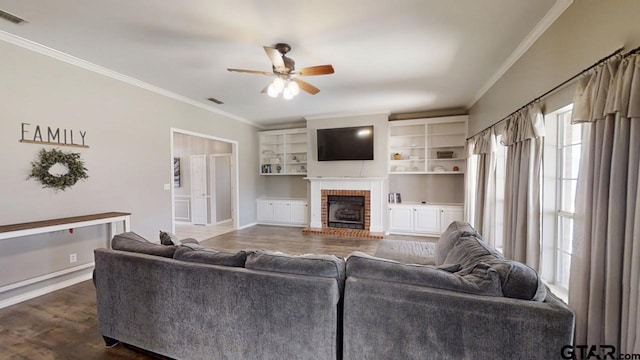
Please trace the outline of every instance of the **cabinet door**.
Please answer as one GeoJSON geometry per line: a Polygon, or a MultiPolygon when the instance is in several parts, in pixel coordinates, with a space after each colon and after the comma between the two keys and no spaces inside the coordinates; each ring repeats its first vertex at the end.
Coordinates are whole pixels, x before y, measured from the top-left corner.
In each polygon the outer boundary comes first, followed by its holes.
{"type": "Polygon", "coordinates": [[[389,208],[390,230],[395,231],[404,231],[409,232],[413,231],[413,208],[411,207],[394,206],[389,208]]]}
{"type": "Polygon", "coordinates": [[[273,201],[274,220],[280,222],[285,222],[287,223],[291,221],[291,208],[289,202],[285,202],[273,201]]]}
{"type": "Polygon", "coordinates": [[[290,212],[291,210],[291,222],[297,224],[307,224],[307,204],[305,203],[299,202],[301,203],[292,202],[290,212]]]}
{"type": "Polygon", "coordinates": [[[429,233],[440,233],[440,219],[439,208],[430,206],[419,206],[414,209],[414,229],[416,232],[429,233]]]}
{"type": "Polygon", "coordinates": [[[463,221],[464,216],[462,207],[442,207],[440,210],[440,232],[444,232],[453,221],[463,221]]]}
{"type": "Polygon", "coordinates": [[[260,221],[272,221],[274,218],[273,204],[269,201],[257,201],[257,220],[260,221]]]}

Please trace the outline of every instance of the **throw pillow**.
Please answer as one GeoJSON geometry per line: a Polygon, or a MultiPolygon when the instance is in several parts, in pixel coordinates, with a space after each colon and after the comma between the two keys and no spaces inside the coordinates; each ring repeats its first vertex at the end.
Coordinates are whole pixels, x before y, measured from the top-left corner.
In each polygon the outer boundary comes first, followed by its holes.
{"type": "Polygon", "coordinates": [[[173,257],[177,260],[215,265],[235,267],[244,267],[246,259],[246,251],[241,251],[234,253],[223,252],[213,249],[204,247],[195,243],[184,243],[177,248],[173,257]]]}
{"type": "Polygon", "coordinates": [[[182,244],[199,244],[199,241],[193,238],[187,238],[185,239],[180,240],[181,245],[182,244]]]}
{"type": "Polygon", "coordinates": [[[499,259],[489,265],[496,270],[500,276],[502,285],[502,289],[504,296],[512,298],[544,302],[547,294],[547,288],[540,276],[534,269],[522,263],[513,260],[499,259]]]}
{"type": "Polygon", "coordinates": [[[179,241],[176,235],[169,232],[161,231],[160,230],[159,235],[160,241],[162,245],[180,245],[179,241]]]}
{"type": "Polygon", "coordinates": [[[460,237],[471,236],[477,235],[477,233],[471,225],[465,222],[455,221],[450,224],[445,232],[441,236],[437,242],[434,255],[435,259],[435,265],[442,265],[444,262],[447,255],[460,237]]]}
{"type": "Polygon", "coordinates": [[[485,261],[489,261],[498,258],[502,259],[504,257],[498,252],[492,248],[477,236],[474,235],[470,236],[461,236],[451,249],[446,255],[443,264],[461,264],[462,268],[474,267],[478,262],[485,261]]]}
{"type": "Polygon", "coordinates": [[[445,259],[445,264],[460,265],[461,269],[455,274],[464,275],[472,273],[478,264],[485,264],[489,266],[497,272],[500,278],[502,291],[505,297],[527,300],[542,301],[546,298],[546,288],[543,281],[535,270],[526,265],[516,261],[506,259],[498,252],[476,236],[470,236],[466,237],[461,237],[455,244],[445,259]]]}
{"type": "Polygon", "coordinates": [[[134,232],[128,232],[120,234],[114,236],[111,242],[112,249],[116,250],[146,254],[172,258],[176,249],[176,246],[167,246],[150,242],[134,232]]]}

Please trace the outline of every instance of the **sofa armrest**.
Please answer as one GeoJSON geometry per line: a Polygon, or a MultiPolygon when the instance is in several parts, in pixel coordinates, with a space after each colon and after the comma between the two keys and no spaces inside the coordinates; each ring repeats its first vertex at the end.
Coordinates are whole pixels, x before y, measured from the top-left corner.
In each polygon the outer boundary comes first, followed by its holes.
{"type": "Polygon", "coordinates": [[[495,359],[499,358],[528,359],[558,359],[562,346],[573,343],[574,314],[560,301],[538,302],[468,294],[419,286],[352,277],[348,277],[345,290],[344,333],[344,360],[367,359],[495,359]]]}

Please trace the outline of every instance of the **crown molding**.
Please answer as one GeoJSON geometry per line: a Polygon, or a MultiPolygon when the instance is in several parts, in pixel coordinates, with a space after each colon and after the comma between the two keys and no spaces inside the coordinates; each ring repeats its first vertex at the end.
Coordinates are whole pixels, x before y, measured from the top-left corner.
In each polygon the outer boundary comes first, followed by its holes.
{"type": "Polygon", "coordinates": [[[120,73],[87,61],[35,42],[18,36],[0,29],[0,40],[50,57],[55,59],[93,72],[155,93],[199,108],[220,115],[236,120],[261,129],[263,126],[244,118],[218,109],[199,102],[184,96],[120,73]]]}
{"type": "Polygon", "coordinates": [[[470,103],[467,108],[471,108],[492,86],[496,84],[499,79],[515,64],[537,40],[560,16],[573,2],[573,0],[557,0],[553,6],[528,34],[519,45],[492,76],[480,89],[476,94],[470,103]]]}
{"type": "Polygon", "coordinates": [[[390,112],[340,112],[338,113],[332,113],[315,115],[305,116],[304,119],[308,121],[322,120],[325,119],[346,118],[348,117],[367,116],[375,116],[377,115],[390,117],[390,112]]]}

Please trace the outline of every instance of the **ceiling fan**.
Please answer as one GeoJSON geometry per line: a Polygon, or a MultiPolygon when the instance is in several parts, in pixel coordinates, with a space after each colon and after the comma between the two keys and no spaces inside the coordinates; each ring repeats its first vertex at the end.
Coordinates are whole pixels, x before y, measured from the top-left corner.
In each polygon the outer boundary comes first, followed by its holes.
{"type": "Polygon", "coordinates": [[[262,93],[266,93],[270,96],[275,98],[281,93],[286,100],[291,99],[299,93],[300,89],[312,95],[317,94],[320,90],[314,86],[298,78],[300,76],[311,76],[331,74],[335,72],[332,65],[322,65],[307,67],[296,70],[294,60],[285,55],[291,50],[290,45],[283,43],[279,43],[272,47],[264,46],[265,51],[272,63],[272,72],[253,70],[227,68],[231,72],[238,72],[271,76],[275,77],[274,81],[262,90],[262,93]]]}

